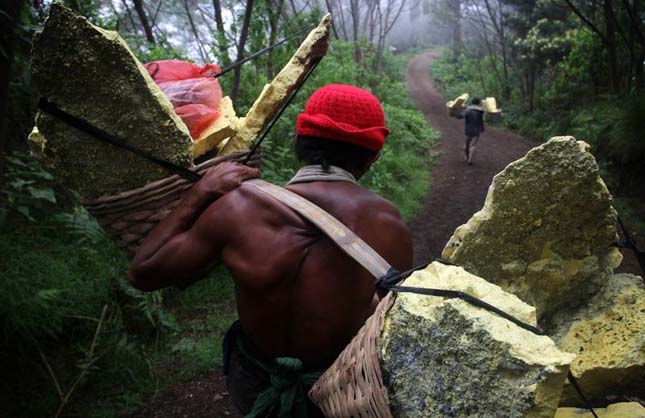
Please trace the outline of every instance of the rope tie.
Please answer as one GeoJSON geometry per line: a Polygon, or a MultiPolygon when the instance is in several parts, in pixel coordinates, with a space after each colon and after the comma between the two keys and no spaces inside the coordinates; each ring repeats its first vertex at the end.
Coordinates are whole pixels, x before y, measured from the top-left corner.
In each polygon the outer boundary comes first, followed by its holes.
{"type": "Polygon", "coordinates": [[[235,342],[239,353],[248,361],[268,374],[270,385],[258,395],[252,409],[244,418],[260,418],[272,414],[278,407],[278,418],[307,418],[309,414],[307,403],[307,391],[318,379],[322,375],[321,371],[306,372],[300,359],[289,357],[279,357],[274,359],[272,363],[266,363],[257,359],[247,351],[239,337],[235,342]]]}

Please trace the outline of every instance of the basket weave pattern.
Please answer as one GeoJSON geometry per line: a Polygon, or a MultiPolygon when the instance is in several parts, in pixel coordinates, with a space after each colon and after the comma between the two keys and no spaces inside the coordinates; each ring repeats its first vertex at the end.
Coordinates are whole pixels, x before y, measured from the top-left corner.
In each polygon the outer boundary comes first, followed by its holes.
{"type": "MultiPolygon", "coordinates": [[[[133,257],[142,241],[150,231],[164,218],[168,215],[194,183],[187,180],[177,175],[173,175],[139,188],[110,196],[104,196],[88,201],[84,201],[83,205],[97,220],[119,247],[125,251],[128,256],[133,257]]],[[[248,152],[237,152],[208,160],[194,167],[194,171],[203,175],[208,169],[224,161],[240,161],[246,156],[248,152]]],[[[248,165],[259,168],[260,160],[260,154],[255,154],[248,165]]]]}
{"type": "Polygon", "coordinates": [[[392,418],[389,406],[387,390],[384,386],[379,361],[379,340],[385,317],[396,297],[389,293],[379,304],[374,312],[329,369],[322,375],[309,392],[309,397],[323,412],[327,418],[392,418]]]}

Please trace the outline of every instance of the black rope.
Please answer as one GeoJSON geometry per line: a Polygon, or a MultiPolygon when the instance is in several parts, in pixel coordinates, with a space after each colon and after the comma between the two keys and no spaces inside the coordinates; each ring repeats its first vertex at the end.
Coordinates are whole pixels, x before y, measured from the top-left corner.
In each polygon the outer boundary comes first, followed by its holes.
{"type": "Polygon", "coordinates": [[[512,322],[522,328],[538,335],[545,335],[544,331],[538,328],[524,322],[518,319],[498,308],[468,294],[464,292],[460,291],[442,289],[426,288],[392,285],[388,285],[384,288],[398,292],[403,292],[424,295],[437,296],[451,299],[458,298],[463,300],[472,305],[485,309],[498,315],[512,322]]]}
{"type": "Polygon", "coordinates": [[[598,416],[595,412],[590,403],[585,396],[582,391],[578,384],[577,380],[569,370],[567,377],[568,380],[579,396],[583,402],[586,408],[591,412],[594,417],[594,418],[598,418],[598,416]]]}
{"type": "Polygon", "coordinates": [[[270,131],[297,94],[318,65],[320,61],[319,60],[309,69],[299,86],[291,92],[287,100],[283,104],[276,115],[270,123],[263,132],[260,138],[256,142],[242,162],[241,163],[246,165],[252,156],[257,150],[270,131]]]}
{"type": "Polygon", "coordinates": [[[223,69],[218,73],[212,75],[213,78],[217,78],[227,73],[253,59],[291,40],[305,32],[311,31],[318,25],[315,25],[310,27],[303,29],[292,35],[279,41],[276,43],[260,50],[245,58],[228,66],[223,69]]]}
{"type": "Polygon", "coordinates": [[[92,137],[101,141],[112,145],[118,148],[123,149],[163,167],[169,171],[180,176],[189,181],[196,182],[201,179],[201,175],[189,169],[159,158],[127,143],[121,138],[111,134],[103,130],[80,118],[65,112],[43,97],[38,103],[38,107],[45,112],[61,120],[69,125],[86,133],[92,137]]]}
{"type": "Polygon", "coordinates": [[[619,248],[624,248],[632,250],[638,262],[642,272],[644,281],[645,281],[645,251],[640,250],[637,243],[629,233],[627,229],[624,225],[620,217],[617,217],[618,224],[624,239],[615,244],[619,248]]]}
{"type": "MultiPolygon", "coordinates": [[[[452,299],[457,298],[463,300],[472,305],[486,310],[492,312],[522,328],[535,334],[543,336],[547,334],[542,329],[526,323],[502,310],[467,293],[460,291],[430,288],[425,288],[397,285],[403,280],[408,277],[415,271],[421,270],[428,266],[428,262],[401,273],[393,268],[383,277],[377,281],[377,288],[381,290],[442,297],[452,299]]],[[[592,414],[594,418],[599,418],[583,393],[571,371],[569,371],[567,377],[568,380],[581,399],[585,406],[592,414]]],[[[434,258],[435,261],[448,265],[455,266],[457,265],[441,258],[434,258]]]]}

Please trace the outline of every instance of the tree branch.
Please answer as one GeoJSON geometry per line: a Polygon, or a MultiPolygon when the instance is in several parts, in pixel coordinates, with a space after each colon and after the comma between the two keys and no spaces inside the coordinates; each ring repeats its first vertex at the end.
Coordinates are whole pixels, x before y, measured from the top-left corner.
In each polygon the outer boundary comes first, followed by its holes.
{"type": "MultiPolygon", "coordinates": [[[[569,0],[564,0],[564,1],[575,15],[579,17],[591,30],[599,36],[601,40],[606,46],[609,42],[605,35],[588,19],[584,16],[580,10],[569,0]]],[[[554,0],[550,0],[555,4],[557,4],[554,0]]]]}

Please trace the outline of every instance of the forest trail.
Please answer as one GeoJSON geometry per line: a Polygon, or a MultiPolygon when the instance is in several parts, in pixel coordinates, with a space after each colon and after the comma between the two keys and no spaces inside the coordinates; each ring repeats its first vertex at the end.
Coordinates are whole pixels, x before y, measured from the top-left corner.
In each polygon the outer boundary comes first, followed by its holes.
{"type": "Polygon", "coordinates": [[[479,141],[472,166],[468,166],[464,160],[464,121],[447,116],[445,104],[446,100],[433,86],[429,74],[429,67],[432,61],[439,56],[440,52],[433,51],[422,54],[411,60],[407,68],[407,85],[412,99],[419,111],[423,113],[430,126],[441,133],[439,149],[441,153],[432,169],[430,192],[418,214],[409,224],[414,244],[414,261],[416,265],[429,261],[434,257],[440,257],[442,249],[456,228],[467,221],[474,213],[482,208],[492,178],[511,162],[522,157],[536,144],[508,131],[487,126],[479,141]]]}

